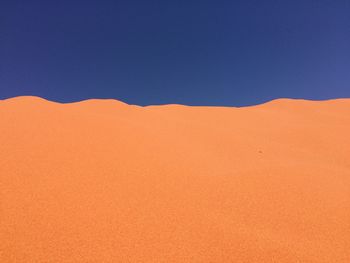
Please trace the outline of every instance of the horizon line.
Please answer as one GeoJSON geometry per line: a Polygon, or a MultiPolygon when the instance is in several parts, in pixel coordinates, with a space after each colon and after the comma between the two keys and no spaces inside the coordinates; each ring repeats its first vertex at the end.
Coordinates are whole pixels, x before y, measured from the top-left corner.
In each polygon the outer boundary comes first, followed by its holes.
{"type": "Polygon", "coordinates": [[[269,100],[265,101],[261,103],[242,106],[220,105],[191,105],[176,103],[152,104],[145,105],[131,104],[125,102],[119,99],[111,98],[90,98],[79,100],[68,102],[63,102],[55,100],[48,99],[44,97],[35,95],[18,95],[20,96],[15,96],[2,99],[0,101],[9,101],[19,99],[30,99],[44,101],[62,105],[76,104],[90,102],[99,101],[104,102],[111,101],[130,106],[142,107],[143,108],[147,107],[160,106],[172,106],[195,107],[213,107],[218,108],[216,107],[233,108],[244,108],[258,106],[274,102],[281,101],[295,101],[312,102],[310,103],[317,102],[327,102],[343,100],[350,100],[350,97],[344,97],[325,99],[310,99],[298,98],[282,97],[269,100]]]}

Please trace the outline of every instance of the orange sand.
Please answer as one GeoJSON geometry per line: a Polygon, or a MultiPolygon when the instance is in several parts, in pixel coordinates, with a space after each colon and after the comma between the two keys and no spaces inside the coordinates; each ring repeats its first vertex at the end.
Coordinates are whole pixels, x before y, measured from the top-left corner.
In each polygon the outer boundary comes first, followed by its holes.
{"type": "Polygon", "coordinates": [[[240,108],[216,107],[191,107],[175,105],[141,107],[129,105],[113,100],[92,100],[69,104],[59,104],[32,97],[20,97],[0,101],[0,262],[36,262],[250,262],[328,262],[350,262],[350,99],[343,99],[321,102],[281,99],[257,106],[240,108]]]}

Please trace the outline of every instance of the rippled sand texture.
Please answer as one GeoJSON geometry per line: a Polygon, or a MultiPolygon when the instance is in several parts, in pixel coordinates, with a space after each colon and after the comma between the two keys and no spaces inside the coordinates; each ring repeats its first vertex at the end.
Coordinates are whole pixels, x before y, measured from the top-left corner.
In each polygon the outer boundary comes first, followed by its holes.
{"type": "Polygon", "coordinates": [[[193,107],[174,105],[139,107],[112,100],[91,100],[69,104],[60,104],[33,97],[20,97],[0,101],[0,262],[48,263],[65,262],[256,262],[325,262],[329,263],[350,262],[350,98],[320,102],[282,99],[256,106],[239,108],[219,107],[193,107]]]}

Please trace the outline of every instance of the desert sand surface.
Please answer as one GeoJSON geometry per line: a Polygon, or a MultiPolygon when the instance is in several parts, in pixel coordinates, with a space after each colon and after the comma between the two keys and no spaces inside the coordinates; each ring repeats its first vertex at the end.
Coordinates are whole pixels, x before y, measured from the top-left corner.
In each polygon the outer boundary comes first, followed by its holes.
{"type": "Polygon", "coordinates": [[[350,262],[350,99],[315,101],[281,99],[255,106],[238,108],[230,107],[194,107],[178,105],[149,106],[145,107],[130,105],[114,100],[90,100],[67,104],[61,104],[34,97],[18,97],[0,101],[0,262],[50,263],[55,262],[290,262],[325,262],[329,263],[350,262]]]}

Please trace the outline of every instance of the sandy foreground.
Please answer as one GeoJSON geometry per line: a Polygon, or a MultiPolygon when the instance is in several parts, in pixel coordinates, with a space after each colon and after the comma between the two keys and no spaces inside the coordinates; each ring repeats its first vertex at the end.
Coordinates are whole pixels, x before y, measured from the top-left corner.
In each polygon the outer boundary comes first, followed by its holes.
{"type": "Polygon", "coordinates": [[[112,100],[91,100],[68,104],[60,104],[33,97],[19,97],[0,101],[0,262],[36,262],[282,262],[325,262],[329,263],[350,262],[350,98],[318,102],[312,101],[280,99],[256,106],[239,108],[219,107],[193,107],[174,105],[139,107],[112,100]]]}

